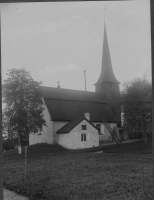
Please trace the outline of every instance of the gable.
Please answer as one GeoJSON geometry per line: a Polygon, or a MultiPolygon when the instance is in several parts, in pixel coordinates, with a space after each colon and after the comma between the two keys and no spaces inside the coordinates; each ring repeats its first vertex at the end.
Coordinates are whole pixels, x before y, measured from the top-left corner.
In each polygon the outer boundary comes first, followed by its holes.
{"type": "Polygon", "coordinates": [[[89,122],[87,123],[98,131],[98,129],[94,126],[96,125],[93,125],[90,121],[85,118],[78,118],[80,119],[73,120],[69,122],[61,128],[55,133],[59,133],[57,134],[62,133],[68,133],[74,128],[80,124],[81,122],[85,120],[87,122],[89,122]]]}

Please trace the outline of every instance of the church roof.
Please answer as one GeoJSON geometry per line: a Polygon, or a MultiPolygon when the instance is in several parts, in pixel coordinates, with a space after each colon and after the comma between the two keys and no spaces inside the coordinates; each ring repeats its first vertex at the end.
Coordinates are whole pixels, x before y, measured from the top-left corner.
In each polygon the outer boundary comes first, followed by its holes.
{"type": "Polygon", "coordinates": [[[89,102],[100,102],[104,103],[105,101],[105,100],[102,94],[100,93],[91,92],[78,90],[66,89],[60,88],[48,87],[44,86],[40,86],[40,88],[43,94],[44,98],[50,98],[54,100],[54,99],[59,100],[66,100],[79,101],[83,101],[87,100],[89,102]]]}
{"type": "Polygon", "coordinates": [[[85,92],[83,91],[58,88],[47,87],[41,86],[40,88],[43,94],[44,100],[50,115],[52,121],[70,121],[83,117],[86,112],[90,113],[90,121],[95,122],[101,122],[100,116],[98,115],[103,115],[107,122],[110,123],[116,123],[116,119],[115,119],[113,114],[107,103],[105,103],[101,94],[93,92],[86,92],[86,96],[87,102],[85,100],[85,92]]]}
{"type": "Polygon", "coordinates": [[[116,79],[114,74],[113,72],[111,60],[109,48],[107,36],[105,24],[104,26],[104,34],[103,49],[102,61],[101,72],[100,76],[98,80],[94,85],[95,85],[99,84],[103,82],[107,82],[119,84],[120,82],[116,79]]]}
{"type": "Polygon", "coordinates": [[[60,134],[63,133],[68,133],[81,122],[84,120],[85,120],[96,129],[98,128],[95,126],[88,120],[84,117],[83,117],[75,120],[73,120],[69,122],[57,131],[56,133],[60,134]]]}

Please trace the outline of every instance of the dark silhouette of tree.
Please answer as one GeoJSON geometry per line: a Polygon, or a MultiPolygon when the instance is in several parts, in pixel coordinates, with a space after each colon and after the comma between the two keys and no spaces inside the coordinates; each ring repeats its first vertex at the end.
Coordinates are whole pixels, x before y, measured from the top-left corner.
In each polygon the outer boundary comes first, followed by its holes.
{"type": "Polygon", "coordinates": [[[139,78],[135,79],[135,80],[128,82],[124,84],[124,88],[121,94],[123,109],[124,107],[124,115],[125,121],[124,126],[129,132],[133,132],[135,131],[138,133],[142,133],[144,140],[145,144],[147,144],[147,132],[151,132],[152,122],[152,85],[149,81],[144,78],[143,79],[139,78]]]}

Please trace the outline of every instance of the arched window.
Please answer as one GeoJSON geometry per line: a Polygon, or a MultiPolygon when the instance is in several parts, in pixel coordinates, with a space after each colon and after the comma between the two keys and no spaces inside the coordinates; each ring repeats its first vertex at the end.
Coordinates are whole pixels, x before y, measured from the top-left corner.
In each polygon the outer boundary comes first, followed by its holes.
{"type": "Polygon", "coordinates": [[[98,133],[101,134],[101,124],[96,124],[97,130],[98,128],[98,133]]]}
{"type": "Polygon", "coordinates": [[[81,135],[81,141],[86,141],[86,135],[87,134],[83,133],[81,135]]]}

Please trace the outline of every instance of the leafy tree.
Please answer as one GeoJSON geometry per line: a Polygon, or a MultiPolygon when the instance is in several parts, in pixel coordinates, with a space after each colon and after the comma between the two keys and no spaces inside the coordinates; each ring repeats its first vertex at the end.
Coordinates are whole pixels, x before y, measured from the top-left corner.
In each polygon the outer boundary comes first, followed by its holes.
{"type": "Polygon", "coordinates": [[[5,111],[3,109],[2,114],[2,135],[3,149],[8,150],[10,149],[10,141],[12,137],[11,138],[12,134],[11,136],[10,126],[10,122],[9,118],[5,115],[5,111]],[[6,147],[7,145],[7,148],[4,148],[4,146],[6,147]]]}
{"type": "Polygon", "coordinates": [[[117,124],[119,128],[121,125],[121,108],[120,95],[118,99],[119,100],[114,101],[114,97],[112,101],[113,102],[109,102],[108,100],[108,102],[112,111],[114,115],[116,120],[117,120],[117,124]]]}
{"type": "Polygon", "coordinates": [[[36,133],[42,130],[42,125],[46,125],[44,120],[42,111],[43,111],[42,105],[43,105],[41,90],[40,92],[39,87],[42,83],[41,82],[37,82],[33,80],[30,74],[25,68],[19,69],[13,69],[15,68],[8,70],[8,74],[7,72],[8,77],[4,82],[2,86],[3,93],[2,94],[3,99],[3,103],[5,103],[5,117],[8,119],[10,126],[12,132],[16,132],[18,136],[18,146],[21,146],[21,137],[22,137],[28,141],[28,137],[30,132],[36,133]]]}
{"type": "Polygon", "coordinates": [[[131,81],[124,84],[124,88],[121,94],[122,100],[122,104],[124,108],[124,115],[125,121],[124,126],[129,132],[133,132],[142,133],[145,143],[146,145],[147,143],[147,132],[151,132],[152,120],[152,105],[151,107],[152,101],[152,86],[150,82],[144,78],[143,79],[139,78],[136,79],[132,81],[131,81]]]}
{"type": "Polygon", "coordinates": [[[5,109],[3,109],[2,114],[2,136],[3,150],[7,150],[14,149],[17,144],[17,133],[12,130],[11,123],[11,119],[8,115],[7,117],[7,112],[5,112],[5,109]]]}

